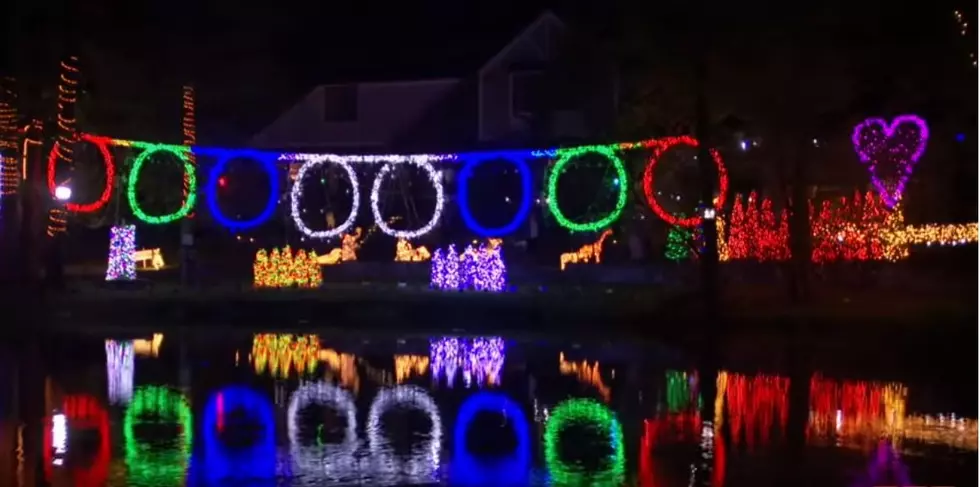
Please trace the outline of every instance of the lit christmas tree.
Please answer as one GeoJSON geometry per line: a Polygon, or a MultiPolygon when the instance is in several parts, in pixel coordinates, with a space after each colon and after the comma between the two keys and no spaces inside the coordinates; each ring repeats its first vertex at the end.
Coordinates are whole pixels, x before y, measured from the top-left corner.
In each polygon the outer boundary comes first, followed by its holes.
{"type": "Polygon", "coordinates": [[[304,249],[300,249],[296,254],[294,258],[292,267],[293,271],[293,280],[296,286],[301,287],[307,287],[309,282],[309,261],[306,253],[304,249]]]}
{"type": "Polygon", "coordinates": [[[431,259],[430,282],[430,286],[436,289],[443,289],[445,285],[444,278],[445,257],[441,248],[437,248],[433,253],[431,259]]]}
{"type": "Polygon", "coordinates": [[[749,195],[747,201],[743,230],[746,237],[745,241],[746,249],[746,258],[759,260],[761,256],[760,252],[762,235],[761,230],[757,195],[755,191],[751,191],[749,195]]]}
{"type": "Polygon", "coordinates": [[[446,254],[443,269],[443,288],[449,290],[456,290],[460,289],[460,258],[455,248],[454,244],[451,243],[446,254]]]}
{"type": "MultiPolygon", "coordinates": [[[[678,226],[672,226],[668,233],[665,253],[665,257],[670,260],[677,262],[688,258],[692,251],[690,245],[693,235],[690,229],[678,226]]],[[[682,213],[679,217],[683,218],[685,217],[682,213]]]]}
{"type": "Polygon", "coordinates": [[[775,243],[773,249],[773,259],[777,261],[784,261],[790,259],[789,232],[789,212],[785,207],[781,212],[778,226],[775,237],[775,243]]]}
{"type": "Polygon", "coordinates": [[[759,228],[757,237],[757,256],[760,261],[764,261],[775,260],[776,249],[778,242],[776,238],[777,232],[776,222],[771,200],[768,197],[763,199],[760,212],[759,220],[759,228]]]}
{"type": "Polygon", "coordinates": [[[307,277],[308,279],[307,286],[311,288],[317,288],[321,287],[323,282],[322,269],[319,263],[317,254],[315,251],[311,251],[307,257],[307,277]]]}
{"type": "Polygon", "coordinates": [[[743,260],[749,257],[748,250],[747,239],[752,237],[746,234],[745,217],[742,201],[742,195],[736,194],[732,209],[728,231],[728,236],[729,258],[732,260],[743,260]]]}
{"type": "Polygon", "coordinates": [[[259,249],[256,254],[255,260],[253,264],[253,286],[258,287],[268,287],[270,283],[269,269],[270,265],[267,253],[264,249],[259,249]]]}

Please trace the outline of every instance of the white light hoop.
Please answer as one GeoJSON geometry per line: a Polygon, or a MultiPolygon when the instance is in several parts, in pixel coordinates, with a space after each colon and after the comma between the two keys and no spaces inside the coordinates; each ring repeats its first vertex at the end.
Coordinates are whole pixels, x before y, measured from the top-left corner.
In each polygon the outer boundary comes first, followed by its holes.
{"type": "Polygon", "coordinates": [[[316,239],[327,239],[336,237],[348,232],[356,220],[360,202],[360,192],[356,173],[347,160],[330,155],[314,158],[307,158],[298,171],[291,190],[291,215],[297,229],[308,237],[316,239]],[[300,206],[300,199],[303,193],[302,184],[307,172],[313,167],[328,162],[333,162],[345,170],[352,183],[352,204],[349,216],[342,224],[332,229],[317,231],[310,229],[302,220],[300,206]]]}
{"type": "Polygon", "coordinates": [[[292,456],[300,472],[321,473],[331,476],[338,474],[342,476],[356,470],[357,462],[354,457],[358,444],[356,429],[356,406],[350,392],[323,381],[302,384],[290,397],[287,412],[287,432],[292,456]],[[299,412],[306,407],[314,404],[331,407],[346,417],[346,426],[343,442],[336,444],[312,447],[301,445],[298,437],[299,429],[297,422],[299,412]]]}
{"type": "Polygon", "coordinates": [[[376,225],[385,234],[398,238],[409,240],[422,236],[430,232],[439,223],[444,205],[444,189],[441,174],[431,163],[433,159],[428,156],[411,156],[400,158],[396,160],[390,160],[380,170],[374,179],[371,197],[371,206],[376,225]],[[423,226],[414,230],[395,230],[387,224],[379,208],[379,202],[381,187],[384,179],[392,170],[395,164],[405,164],[403,163],[413,164],[423,170],[427,175],[436,192],[436,202],[431,219],[423,226]]]}
{"type": "Polygon", "coordinates": [[[442,432],[441,418],[438,408],[430,394],[420,387],[409,385],[402,385],[383,389],[379,392],[371,404],[366,431],[368,438],[369,451],[379,470],[388,471],[398,468],[400,463],[405,467],[403,471],[412,477],[434,474],[439,467],[442,432]],[[426,446],[413,452],[409,459],[403,463],[398,461],[384,448],[387,442],[382,436],[381,419],[383,413],[394,407],[403,405],[419,409],[427,415],[431,423],[430,440],[426,446]]]}

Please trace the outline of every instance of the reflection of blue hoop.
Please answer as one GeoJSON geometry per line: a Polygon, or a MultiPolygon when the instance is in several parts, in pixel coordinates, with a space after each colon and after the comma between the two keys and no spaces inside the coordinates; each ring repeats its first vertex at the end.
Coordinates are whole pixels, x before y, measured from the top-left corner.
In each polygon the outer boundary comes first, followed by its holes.
{"type": "Polygon", "coordinates": [[[206,189],[206,195],[211,214],[215,220],[232,230],[245,230],[262,224],[272,216],[279,198],[279,181],[276,163],[279,154],[247,150],[202,149],[195,147],[192,151],[196,154],[215,156],[217,160],[210,172],[206,189]],[[218,204],[218,182],[225,167],[235,157],[247,157],[259,162],[268,175],[270,183],[270,193],[266,204],[260,215],[251,220],[241,221],[232,220],[222,213],[218,204]]]}
{"type": "Polygon", "coordinates": [[[523,157],[516,155],[509,157],[505,154],[494,153],[476,158],[469,158],[460,171],[458,185],[458,203],[461,216],[470,230],[484,237],[497,237],[506,235],[515,232],[528,216],[533,198],[532,189],[532,176],[529,168],[523,157]],[[516,215],[508,224],[497,228],[485,228],[477,222],[470,209],[468,201],[468,180],[472,177],[476,166],[489,160],[505,157],[516,166],[521,178],[522,193],[522,199],[516,215]]]}
{"type": "Polygon", "coordinates": [[[202,427],[204,443],[204,465],[202,469],[208,479],[239,478],[265,479],[276,477],[276,454],[273,409],[268,400],[257,392],[242,386],[229,386],[214,393],[210,398],[205,408],[202,427]],[[218,411],[219,401],[223,411],[242,409],[257,419],[262,427],[262,432],[255,445],[240,451],[230,452],[222,445],[216,435],[219,420],[218,411]]]}
{"type": "Polygon", "coordinates": [[[457,415],[454,431],[453,462],[451,470],[453,482],[468,485],[523,485],[527,483],[530,466],[530,442],[529,427],[524,412],[518,404],[504,394],[494,392],[482,391],[469,397],[461,406],[457,415]],[[466,431],[478,412],[502,412],[511,423],[517,437],[517,445],[513,453],[503,458],[491,460],[480,460],[471,455],[466,448],[466,431]]]}

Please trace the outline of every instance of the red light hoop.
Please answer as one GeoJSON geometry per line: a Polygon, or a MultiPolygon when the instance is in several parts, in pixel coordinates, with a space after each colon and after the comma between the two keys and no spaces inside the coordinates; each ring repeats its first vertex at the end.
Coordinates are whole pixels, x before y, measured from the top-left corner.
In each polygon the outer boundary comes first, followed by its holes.
{"type": "MultiPolygon", "coordinates": [[[[698,226],[704,218],[700,215],[684,218],[679,218],[667,212],[657,201],[653,190],[655,181],[653,175],[654,169],[661,156],[668,150],[677,145],[687,145],[697,148],[699,143],[695,138],[688,136],[661,138],[653,145],[653,153],[644,171],[643,180],[643,188],[646,200],[652,211],[665,221],[673,225],[690,228],[698,226]]],[[[727,195],[728,185],[727,171],[719,153],[711,148],[710,153],[717,167],[719,182],[719,193],[714,202],[715,210],[721,210],[727,195]]]]}
{"type": "MultiPolygon", "coordinates": [[[[103,192],[97,200],[88,204],[67,203],[65,207],[68,211],[76,213],[91,213],[99,210],[107,204],[112,194],[115,177],[115,167],[113,158],[109,147],[113,139],[87,134],[81,134],[81,140],[93,143],[97,146],[102,154],[106,170],[106,178],[103,192]]],[[[47,182],[50,193],[53,194],[58,185],[55,180],[58,148],[58,143],[56,141],[49,154],[47,173],[47,182]]]]}

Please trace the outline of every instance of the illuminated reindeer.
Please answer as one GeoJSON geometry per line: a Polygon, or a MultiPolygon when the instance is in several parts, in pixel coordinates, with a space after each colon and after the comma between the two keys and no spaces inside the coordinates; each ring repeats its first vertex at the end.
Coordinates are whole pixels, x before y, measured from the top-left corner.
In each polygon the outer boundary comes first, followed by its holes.
{"type": "Polygon", "coordinates": [[[607,228],[594,243],[584,245],[575,252],[569,252],[561,254],[560,259],[560,268],[563,272],[568,264],[588,263],[592,261],[599,263],[601,262],[602,246],[606,238],[612,235],[612,231],[607,228]]]}

